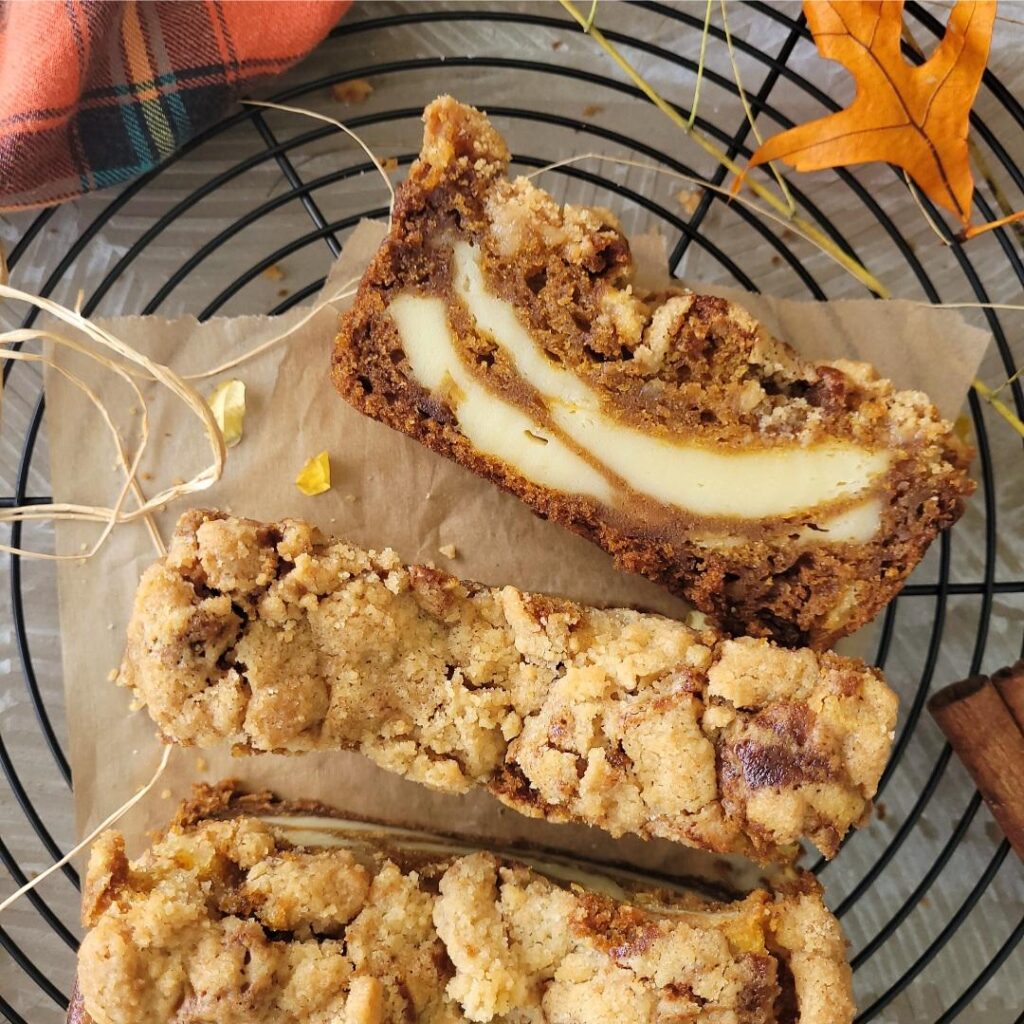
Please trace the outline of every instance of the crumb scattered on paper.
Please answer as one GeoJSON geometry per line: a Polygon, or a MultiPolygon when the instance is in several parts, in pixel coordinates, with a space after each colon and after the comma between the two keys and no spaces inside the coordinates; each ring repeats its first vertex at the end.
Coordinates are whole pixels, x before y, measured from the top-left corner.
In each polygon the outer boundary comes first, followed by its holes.
{"type": "Polygon", "coordinates": [[[160,793],[160,797],[162,800],[166,800],[170,799],[172,795],[172,791],[168,788],[163,788],[160,793]]]}
{"type": "Polygon", "coordinates": [[[370,82],[364,78],[359,78],[331,85],[331,95],[334,100],[348,104],[357,104],[363,102],[373,93],[374,89],[370,82]]]}
{"type": "Polygon", "coordinates": [[[232,448],[242,440],[244,416],[246,411],[245,394],[245,385],[241,380],[233,379],[220,383],[210,394],[207,400],[227,447],[232,448]]]}
{"type": "Polygon", "coordinates": [[[439,553],[448,559],[455,559],[457,555],[457,549],[455,545],[451,543],[440,546],[438,549],[439,553]]]}
{"type": "Polygon", "coordinates": [[[398,161],[396,157],[393,156],[382,159],[381,164],[384,171],[388,172],[392,172],[398,169],[398,161]]]}
{"type": "Polygon", "coordinates": [[[272,264],[264,269],[261,273],[262,276],[267,279],[273,281],[279,281],[284,279],[285,273],[278,264],[272,264]]]}
{"type": "Polygon", "coordinates": [[[604,111],[605,107],[600,104],[590,104],[584,107],[583,112],[583,117],[592,117],[604,111]]]}
{"type": "Polygon", "coordinates": [[[285,298],[290,294],[290,290],[287,288],[280,288],[277,293],[279,298],[285,298]]]}
{"type": "Polygon", "coordinates": [[[298,488],[305,496],[316,496],[329,490],[331,486],[331,477],[329,456],[327,451],[323,451],[306,461],[295,482],[298,488]]]}
{"type": "Polygon", "coordinates": [[[677,192],[675,196],[678,203],[687,214],[691,215],[695,213],[700,203],[704,190],[700,188],[693,188],[691,189],[682,189],[677,192]]]}

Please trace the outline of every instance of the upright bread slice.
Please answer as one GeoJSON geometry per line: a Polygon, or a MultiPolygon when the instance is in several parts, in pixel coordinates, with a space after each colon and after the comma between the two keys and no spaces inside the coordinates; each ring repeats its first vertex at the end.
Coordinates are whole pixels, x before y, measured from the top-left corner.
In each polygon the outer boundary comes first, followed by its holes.
{"type": "Polygon", "coordinates": [[[402,565],[394,552],[368,553],[295,520],[271,526],[206,510],[183,515],[167,556],[145,572],[138,590],[119,682],[131,688],[169,741],[185,745],[232,744],[245,751],[357,750],[386,769],[441,790],[460,792],[482,785],[505,804],[529,816],[591,824],[615,835],[631,833],[765,859],[786,857],[804,835],[831,856],[848,828],[865,817],[890,748],[897,701],[878,671],[833,653],[787,650],[761,638],[734,640],[666,618],[624,609],[599,610],[552,597],[464,582],[434,568],[402,565]]]}
{"type": "Polygon", "coordinates": [[[635,287],[629,245],[610,211],[560,205],[526,179],[508,180],[509,150],[484,115],[445,96],[426,108],[424,148],[398,193],[389,235],[367,270],[352,309],[344,316],[335,349],[333,375],[338,390],[352,405],[517,494],[540,514],[593,540],[614,556],[617,566],[661,582],[719,620],[728,631],[822,649],[871,619],[898,591],[938,531],[956,521],[973,486],[966,476],[969,453],[924,394],[896,389],[864,363],[809,363],[764,331],[745,311],[718,298],[684,292],[648,294],[635,287]]]}
{"type": "Polygon", "coordinates": [[[851,974],[838,921],[825,909],[816,883],[807,875],[785,891],[756,890],[743,898],[720,901],[656,878],[531,854],[483,852],[434,837],[339,820],[327,809],[278,805],[267,794],[235,798],[230,787],[204,788],[141,858],[129,862],[120,835],[106,832],[94,847],[86,882],[83,917],[89,929],[79,952],[78,985],[68,1024],[385,1024],[535,1021],[550,1024],[647,1024],[652,1021],[730,1024],[847,1024],[852,1018],[851,974]]]}

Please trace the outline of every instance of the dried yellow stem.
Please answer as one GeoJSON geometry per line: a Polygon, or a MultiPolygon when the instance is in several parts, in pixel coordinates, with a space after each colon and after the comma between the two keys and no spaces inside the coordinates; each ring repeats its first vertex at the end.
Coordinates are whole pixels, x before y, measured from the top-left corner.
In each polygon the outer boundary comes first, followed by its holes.
{"type": "MultiPolygon", "coordinates": [[[[350,137],[360,146],[372,162],[383,180],[390,195],[390,209],[393,210],[395,198],[395,190],[380,160],[360,136],[338,119],[302,108],[270,102],[246,99],[242,101],[243,105],[258,107],[298,114],[333,125],[350,137]]],[[[388,229],[390,230],[390,212],[388,229]]]]}
{"type": "Polygon", "coordinates": [[[37,875],[0,903],[0,913],[6,910],[24,895],[33,890],[48,877],[68,863],[80,852],[89,846],[98,836],[111,827],[144,797],[156,784],[167,767],[173,747],[169,745],[164,748],[157,770],[150,780],[62,857],[37,875]]]}
{"type": "MultiPolygon", "coordinates": [[[[694,93],[689,116],[687,120],[688,128],[692,130],[696,120],[704,71],[708,38],[710,33],[710,26],[713,0],[707,0],[704,23],[702,32],[697,71],[695,80],[694,93]]],[[[585,33],[590,31],[590,24],[584,28],[585,33]]]]}
{"type": "MultiPolygon", "coordinates": [[[[784,219],[788,225],[798,230],[818,248],[829,255],[860,282],[881,298],[891,298],[891,292],[860,263],[845,252],[812,223],[790,211],[786,204],[756,180],[747,177],[746,185],[784,219]]],[[[645,80],[596,27],[591,26],[588,33],[653,104],[707,153],[739,178],[744,170],[718,146],[695,129],[645,80]]],[[[558,0],[579,25],[586,30],[586,19],[570,0],[558,0]]]]}
{"type": "MultiPolygon", "coordinates": [[[[758,144],[763,143],[763,139],[757,125],[742,81],[728,20],[726,0],[720,0],[723,27],[734,79],[747,121],[758,144]]],[[[774,162],[769,162],[768,166],[786,200],[789,214],[793,215],[796,210],[796,205],[784,177],[774,162]]]]}
{"type": "MultiPolygon", "coordinates": [[[[222,436],[211,411],[202,396],[169,367],[151,360],[81,314],[49,300],[0,283],[0,297],[25,302],[78,330],[97,350],[79,340],[49,331],[18,329],[0,333],[0,344],[41,338],[80,353],[121,377],[133,390],[142,411],[139,448],[130,460],[119,434],[103,404],[85,383],[44,357],[0,347],[0,359],[47,362],[86,393],[114,435],[118,464],[125,472],[126,480],[113,507],[52,503],[0,510],[0,521],[13,522],[40,520],[76,520],[103,523],[105,527],[85,558],[95,554],[116,524],[143,519],[177,497],[205,489],[221,477],[226,454],[222,436]],[[138,484],[136,474],[148,439],[149,425],[147,408],[127,366],[140,367],[184,402],[204,426],[211,449],[212,463],[185,483],[173,485],[151,498],[145,498],[138,484]],[[139,507],[130,511],[123,508],[127,492],[135,494],[139,507]],[[103,354],[102,349],[112,352],[120,361],[103,354]]],[[[61,560],[83,556],[53,555],[0,545],[0,550],[38,558],[61,560]]],[[[159,549],[163,545],[151,522],[151,534],[159,549]]]]}
{"type": "Polygon", "coordinates": [[[1003,402],[997,396],[997,392],[979,379],[974,379],[973,388],[985,402],[991,406],[995,412],[1003,418],[1019,435],[1024,439],[1024,422],[1003,402]]]}

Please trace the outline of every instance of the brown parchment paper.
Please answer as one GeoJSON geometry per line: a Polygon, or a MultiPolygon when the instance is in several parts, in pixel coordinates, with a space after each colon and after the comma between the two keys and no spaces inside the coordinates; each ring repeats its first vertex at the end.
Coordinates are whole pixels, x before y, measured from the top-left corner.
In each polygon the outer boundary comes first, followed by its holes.
{"type": "MultiPolygon", "coordinates": [[[[248,387],[244,440],[230,451],[224,476],[216,485],[156,516],[161,533],[169,539],[175,519],[191,502],[261,519],[300,517],[367,547],[391,546],[407,561],[431,561],[466,578],[561,594],[593,603],[630,605],[678,615],[687,607],[651,582],[617,572],[600,549],[531,514],[519,501],[403,436],[356,413],[334,393],[327,374],[337,312],[326,308],[284,343],[201,387],[207,393],[220,378],[237,377],[248,387]],[[331,456],[333,489],[314,498],[301,495],[293,481],[306,458],[326,448],[331,456]],[[446,560],[438,548],[454,543],[458,557],[446,560]]],[[[592,829],[531,821],[505,809],[483,793],[458,796],[434,793],[378,769],[359,756],[348,754],[232,758],[223,751],[176,750],[159,785],[118,824],[136,852],[148,831],[163,825],[192,782],[233,776],[288,796],[320,799],[352,813],[504,843],[521,840],[684,874],[715,874],[717,861],[665,842],[616,841],[592,829]]],[[[78,830],[84,834],[135,792],[154,772],[161,749],[147,713],[130,711],[130,695],[107,680],[118,663],[137,578],[156,555],[142,523],[118,528],[96,558],[60,563],[58,580],[63,657],[78,830]]],[[[956,415],[990,337],[951,312],[899,302],[806,303],[730,292],[801,352],[817,358],[868,358],[902,387],[925,387],[947,417],[956,415]]],[[[48,372],[46,414],[55,501],[111,504],[120,484],[112,450],[87,399],[58,374],[48,372]]],[[[130,317],[107,321],[107,327],[131,345],[182,373],[201,371],[274,335],[304,314],[296,309],[283,318],[243,317],[207,321],[130,317]]],[[[193,415],[164,389],[146,384],[152,434],[141,481],[148,494],[208,463],[207,443],[193,415]]],[[[355,230],[322,291],[329,296],[362,270],[383,235],[383,226],[366,221],[355,230]]],[[[121,424],[138,423],[133,400],[124,385],[88,369],[79,358],[60,355],[61,363],[84,374],[121,424]]],[[[58,552],[76,554],[96,536],[96,525],[60,521],[55,532],[58,552]]],[[[665,264],[658,238],[642,237],[634,248],[648,275],[665,264]]]]}

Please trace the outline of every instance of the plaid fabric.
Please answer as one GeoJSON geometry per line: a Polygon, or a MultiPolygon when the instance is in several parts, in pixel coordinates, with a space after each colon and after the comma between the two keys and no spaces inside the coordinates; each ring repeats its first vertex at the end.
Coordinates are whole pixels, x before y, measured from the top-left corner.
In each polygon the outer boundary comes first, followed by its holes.
{"type": "Polygon", "coordinates": [[[53,204],[93,190],[129,181],[161,161],[202,129],[222,118],[239,95],[298,61],[320,41],[351,3],[295,0],[151,0],[142,3],[131,0],[0,0],[0,209],[8,210],[53,204]]]}

